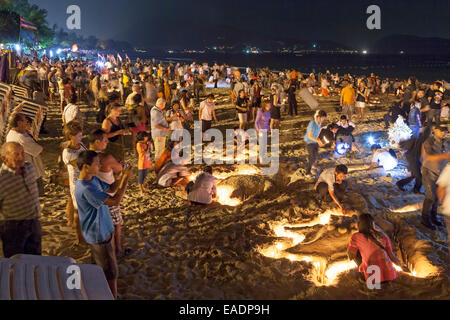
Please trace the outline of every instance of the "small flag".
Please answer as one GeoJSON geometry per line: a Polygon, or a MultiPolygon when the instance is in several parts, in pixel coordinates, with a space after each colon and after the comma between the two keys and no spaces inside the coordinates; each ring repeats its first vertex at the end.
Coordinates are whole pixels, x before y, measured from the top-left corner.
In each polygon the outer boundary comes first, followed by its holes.
{"type": "Polygon", "coordinates": [[[32,23],[26,20],[21,16],[20,19],[20,27],[22,28],[29,29],[37,31],[38,30],[36,26],[32,23]]]}

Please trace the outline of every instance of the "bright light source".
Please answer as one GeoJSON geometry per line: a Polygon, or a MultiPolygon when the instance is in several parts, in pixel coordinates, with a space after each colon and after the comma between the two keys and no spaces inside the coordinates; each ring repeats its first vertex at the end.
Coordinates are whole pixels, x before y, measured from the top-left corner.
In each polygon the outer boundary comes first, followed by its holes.
{"type": "Polygon", "coordinates": [[[336,146],[336,151],[337,155],[341,156],[345,155],[350,148],[351,148],[349,144],[347,143],[337,143],[336,146]]]}
{"type": "Polygon", "coordinates": [[[99,60],[96,62],[97,67],[100,68],[104,68],[105,64],[103,61],[99,60]]]}
{"type": "Polygon", "coordinates": [[[368,53],[367,50],[363,50],[362,52],[363,54],[367,54],[368,53]]]}
{"type": "Polygon", "coordinates": [[[316,48],[318,46],[315,44],[313,44],[313,48],[316,48]]]}
{"type": "Polygon", "coordinates": [[[16,44],[15,47],[15,51],[16,49],[17,53],[20,53],[21,49],[21,48],[20,44],[16,44]]]}
{"type": "Polygon", "coordinates": [[[368,141],[370,145],[374,145],[375,143],[375,138],[374,140],[373,136],[369,136],[368,139],[368,141]]]}
{"type": "Polygon", "coordinates": [[[50,50],[50,58],[54,57],[52,56],[54,55],[52,50],[50,50]]]}
{"type": "Polygon", "coordinates": [[[62,51],[62,49],[57,49],[56,54],[60,54],[62,51]]]}

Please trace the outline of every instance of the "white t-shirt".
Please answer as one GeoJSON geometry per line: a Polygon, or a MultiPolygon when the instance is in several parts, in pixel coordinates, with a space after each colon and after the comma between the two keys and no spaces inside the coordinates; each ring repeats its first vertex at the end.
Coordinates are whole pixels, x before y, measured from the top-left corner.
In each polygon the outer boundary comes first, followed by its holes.
{"type": "Polygon", "coordinates": [[[76,150],[68,148],[64,149],[62,155],[62,159],[67,168],[68,173],[69,177],[69,188],[73,203],[75,209],[77,209],[77,205],[75,195],[75,185],[80,173],[79,169],[71,165],[70,162],[75,161],[76,161],[82,151],[84,151],[87,149],[85,147],[81,146],[80,150],[76,150]]]}
{"type": "Polygon", "coordinates": [[[450,216],[450,162],[444,169],[441,174],[437,182],[438,187],[443,187],[446,189],[446,193],[442,206],[442,213],[447,216],[450,216]]]}
{"type": "Polygon", "coordinates": [[[201,119],[202,120],[211,121],[212,119],[212,113],[215,109],[215,105],[213,101],[213,103],[210,103],[205,100],[206,101],[201,102],[200,107],[201,110],[202,108],[201,119]]]}
{"type": "Polygon", "coordinates": [[[324,182],[328,185],[328,190],[333,191],[334,191],[334,183],[336,183],[336,179],[335,174],[336,169],[334,168],[327,168],[329,169],[325,169],[320,175],[319,178],[314,187],[315,190],[319,184],[319,183],[324,182]]]}
{"type": "Polygon", "coordinates": [[[372,162],[382,166],[385,171],[391,170],[395,168],[398,164],[398,160],[391,155],[388,151],[378,151],[373,155],[373,159],[372,162]]]}
{"type": "Polygon", "coordinates": [[[38,70],[38,78],[40,81],[44,81],[47,80],[47,70],[44,68],[40,67],[38,70]]]}
{"type": "MultiPolygon", "coordinates": [[[[175,119],[170,122],[169,126],[171,130],[174,130],[183,129],[183,126],[180,118],[181,118],[183,113],[181,109],[177,111],[180,113],[180,117],[176,117],[175,119]]],[[[174,110],[169,110],[168,112],[167,110],[166,117],[169,118],[170,118],[176,114],[174,110]]]]}
{"type": "Polygon", "coordinates": [[[81,123],[82,125],[83,121],[83,117],[82,113],[79,109],[77,105],[69,103],[64,109],[63,114],[65,119],[65,123],[67,123],[73,120],[75,120],[81,123]]]}

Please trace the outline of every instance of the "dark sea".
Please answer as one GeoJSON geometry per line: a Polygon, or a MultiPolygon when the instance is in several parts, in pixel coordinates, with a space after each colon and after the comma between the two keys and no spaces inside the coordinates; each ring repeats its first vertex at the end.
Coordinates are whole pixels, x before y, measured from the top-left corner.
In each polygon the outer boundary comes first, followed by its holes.
{"type": "Polygon", "coordinates": [[[340,74],[349,73],[353,75],[365,75],[369,76],[372,72],[382,77],[405,79],[412,75],[423,81],[445,80],[450,82],[450,56],[414,55],[400,54],[396,55],[350,54],[275,54],[271,53],[261,54],[196,53],[188,54],[177,53],[171,54],[158,52],[136,53],[128,54],[132,60],[138,57],[145,59],[154,58],[159,61],[167,62],[171,61],[175,63],[180,62],[214,63],[231,65],[241,68],[251,67],[258,68],[268,67],[276,71],[293,68],[305,74],[329,71],[333,73],[337,72],[340,74]]]}

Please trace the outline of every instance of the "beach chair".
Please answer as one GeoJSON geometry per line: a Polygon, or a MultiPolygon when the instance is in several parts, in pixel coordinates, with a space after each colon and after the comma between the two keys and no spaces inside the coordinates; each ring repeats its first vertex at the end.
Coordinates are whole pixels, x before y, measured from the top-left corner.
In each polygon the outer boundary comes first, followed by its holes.
{"type": "Polygon", "coordinates": [[[99,266],[84,264],[76,264],[72,258],[60,257],[53,257],[26,255],[16,255],[8,259],[0,258],[0,300],[113,300],[113,296],[110,290],[103,271],[99,266]],[[80,288],[70,288],[71,278],[74,275],[73,266],[77,266],[80,271],[80,288]]]}

